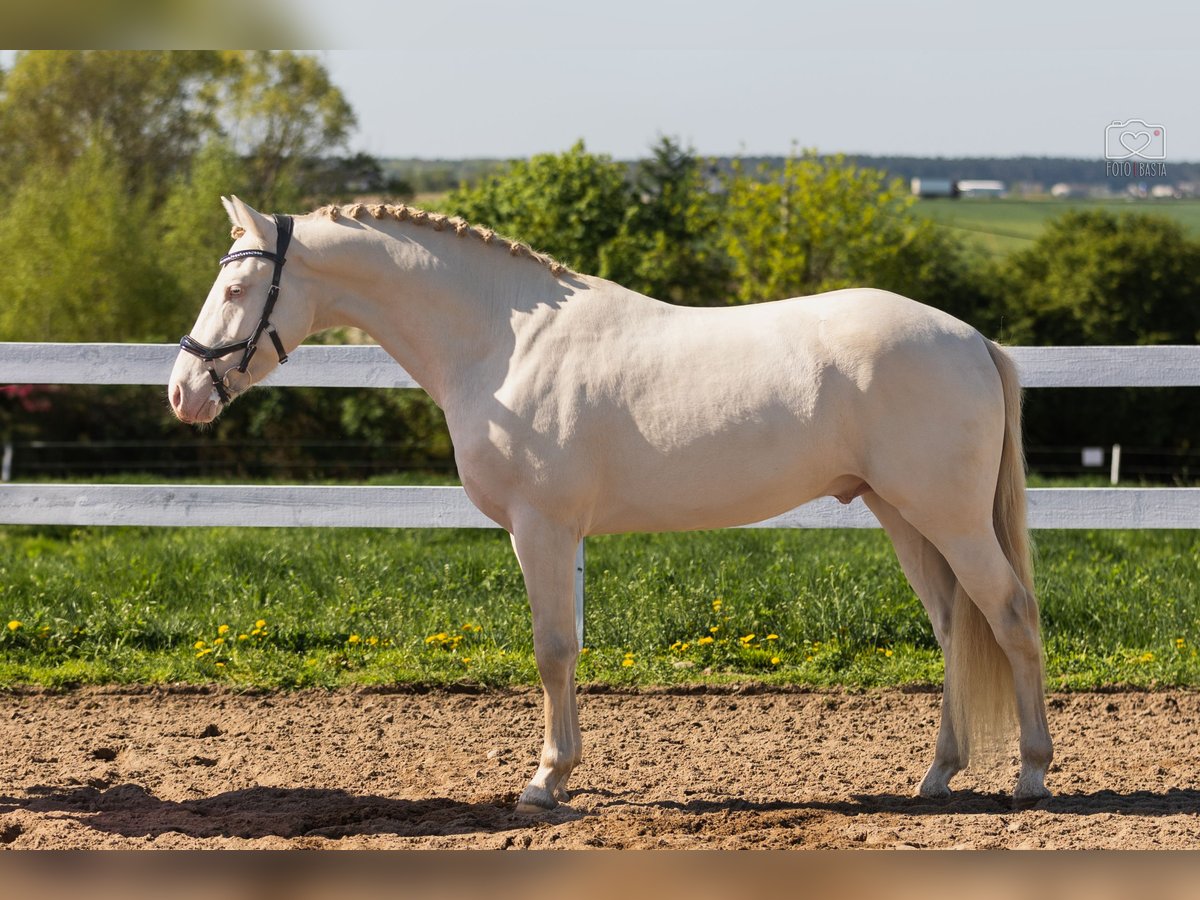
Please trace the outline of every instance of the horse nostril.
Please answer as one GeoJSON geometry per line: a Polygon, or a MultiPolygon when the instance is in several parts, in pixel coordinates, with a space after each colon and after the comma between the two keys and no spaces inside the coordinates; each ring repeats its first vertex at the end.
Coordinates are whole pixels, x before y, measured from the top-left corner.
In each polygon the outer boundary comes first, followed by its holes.
{"type": "Polygon", "coordinates": [[[177,383],[172,388],[170,394],[170,401],[173,409],[179,411],[182,406],[182,389],[181,385],[177,383]]]}

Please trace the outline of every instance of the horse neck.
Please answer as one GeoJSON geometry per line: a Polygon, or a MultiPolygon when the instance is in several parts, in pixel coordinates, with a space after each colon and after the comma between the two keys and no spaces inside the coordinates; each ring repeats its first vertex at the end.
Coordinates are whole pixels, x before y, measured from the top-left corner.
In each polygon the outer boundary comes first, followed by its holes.
{"type": "MultiPolygon", "coordinates": [[[[472,365],[493,355],[500,341],[512,342],[512,305],[504,299],[522,295],[519,266],[479,242],[455,237],[453,231],[438,232],[427,226],[389,223],[385,230],[351,223],[322,223],[310,242],[313,266],[328,283],[313,325],[317,330],[342,325],[358,327],[380,343],[442,407],[472,365]]],[[[538,268],[525,261],[527,270],[538,268]]]]}

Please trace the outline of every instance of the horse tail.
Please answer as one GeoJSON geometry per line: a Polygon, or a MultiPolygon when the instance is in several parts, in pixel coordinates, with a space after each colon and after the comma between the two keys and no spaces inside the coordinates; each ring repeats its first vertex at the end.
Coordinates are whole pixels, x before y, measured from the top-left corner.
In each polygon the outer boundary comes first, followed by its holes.
{"type": "MultiPolygon", "coordinates": [[[[960,763],[965,766],[973,748],[994,752],[1012,731],[1015,721],[1015,694],[1011,666],[984,615],[958,583],[956,587],[951,619],[950,653],[947,659],[949,713],[959,745],[960,763]]],[[[1015,364],[1009,355],[993,341],[986,342],[1002,383],[1005,421],[1000,465],[993,504],[993,525],[1000,547],[1027,594],[1025,610],[1034,634],[1039,634],[1038,608],[1034,593],[1032,553],[1028,532],[1025,487],[1025,467],[1021,422],[1021,389],[1015,364]]]]}

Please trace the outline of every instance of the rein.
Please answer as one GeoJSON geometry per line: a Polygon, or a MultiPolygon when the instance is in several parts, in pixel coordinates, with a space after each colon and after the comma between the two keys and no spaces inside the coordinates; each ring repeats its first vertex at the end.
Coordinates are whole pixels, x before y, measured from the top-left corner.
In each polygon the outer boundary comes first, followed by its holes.
{"type": "Polygon", "coordinates": [[[198,341],[189,334],[180,339],[180,349],[208,363],[208,371],[214,387],[223,405],[228,405],[232,398],[228,389],[227,379],[232,371],[245,374],[257,348],[259,340],[265,330],[274,345],[281,365],[287,361],[288,357],[276,330],[269,320],[280,291],[280,279],[286,259],[286,252],[291,241],[294,225],[292,216],[274,215],[274,220],[277,227],[277,244],[274,252],[260,249],[245,249],[228,254],[220,259],[219,266],[250,257],[259,257],[271,260],[275,265],[263,312],[251,336],[242,340],[210,347],[198,341]],[[244,352],[240,361],[226,370],[224,376],[218,376],[214,362],[240,350],[244,352]]]}

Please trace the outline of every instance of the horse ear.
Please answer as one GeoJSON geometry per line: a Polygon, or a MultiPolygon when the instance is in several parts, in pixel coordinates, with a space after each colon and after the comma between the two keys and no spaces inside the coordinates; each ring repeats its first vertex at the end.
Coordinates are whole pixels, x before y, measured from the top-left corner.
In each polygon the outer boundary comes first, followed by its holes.
{"type": "Polygon", "coordinates": [[[268,238],[272,224],[270,219],[255,210],[235,196],[223,197],[221,199],[232,224],[241,228],[265,242],[268,238]]]}

